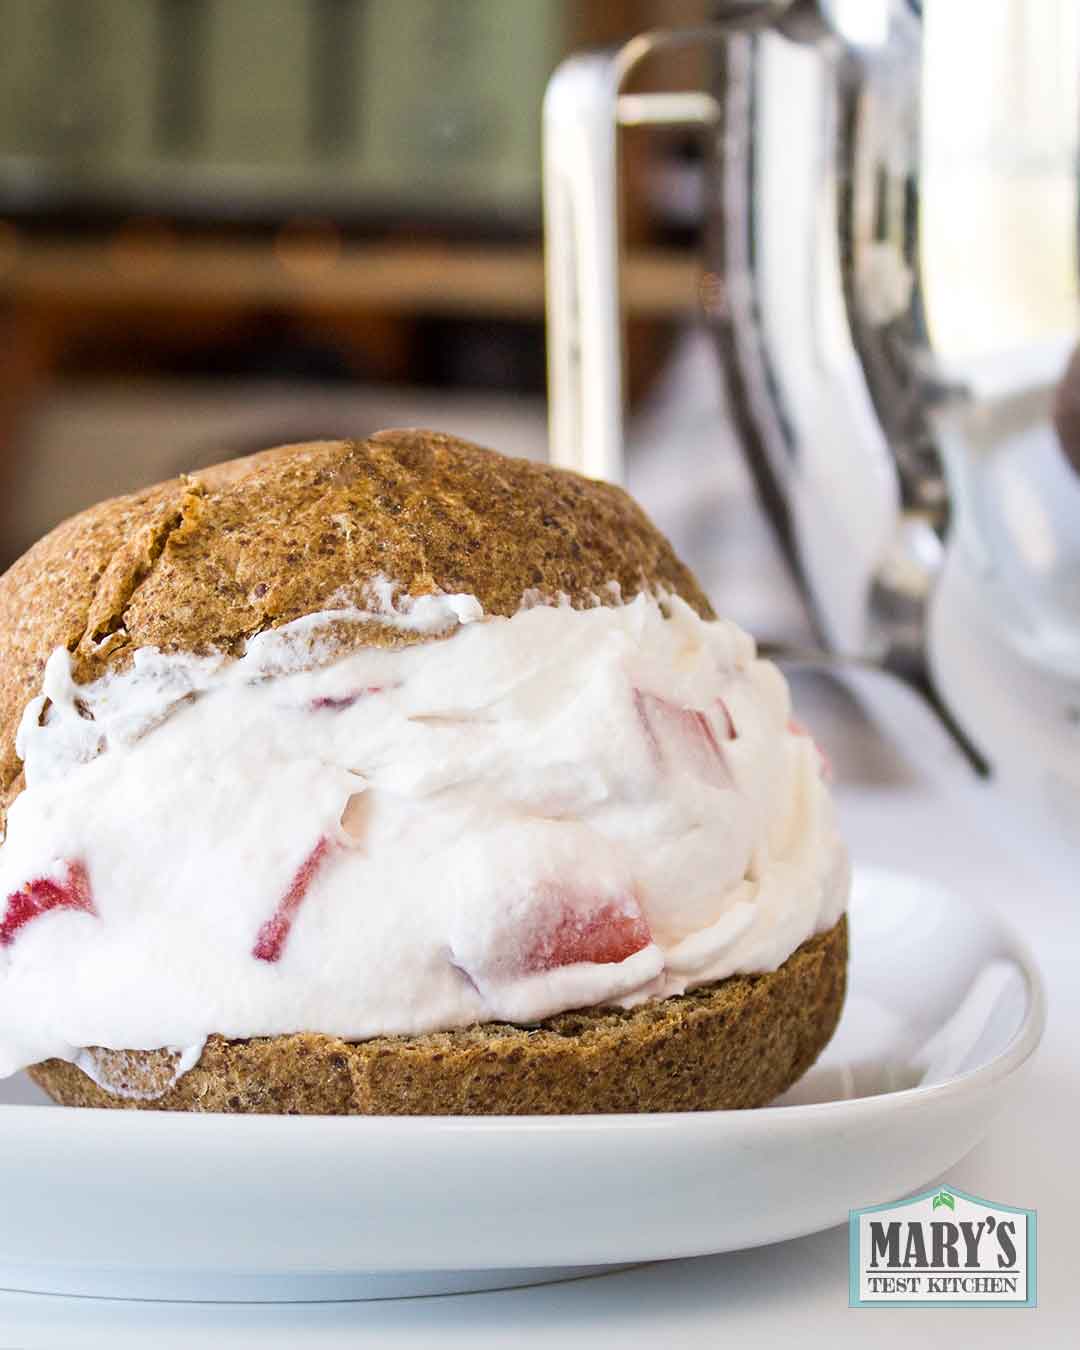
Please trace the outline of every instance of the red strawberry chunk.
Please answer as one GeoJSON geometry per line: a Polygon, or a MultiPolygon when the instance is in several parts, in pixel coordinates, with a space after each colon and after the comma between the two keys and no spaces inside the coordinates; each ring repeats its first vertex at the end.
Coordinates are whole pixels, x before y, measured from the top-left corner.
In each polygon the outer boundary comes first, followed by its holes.
{"type": "Polygon", "coordinates": [[[281,957],[295,918],[306,897],[315,876],[329,854],[332,846],[329,838],[323,835],[297,871],[285,895],[272,916],[260,927],[252,953],[253,958],[271,963],[277,962],[281,957]]]}
{"type": "MultiPolygon", "coordinates": [[[[716,787],[730,787],[732,780],[722,749],[709,718],[705,712],[691,708],[682,708],[658,695],[634,689],[635,708],[658,765],[685,768],[693,775],[716,787]]],[[[734,726],[724,704],[718,700],[724,712],[730,739],[734,737],[734,726]]]]}
{"type": "Polygon", "coordinates": [[[585,908],[567,898],[556,898],[523,951],[521,961],[521,973],[534,973],[582,962],[604,964],[621,962],[651,944],[652,935],[636,901],[629,897],[616,900],[600,901],[585,908]]]}
{"type": "Polygon", "coordinates": [[[486,913],[457,913],[447,953],[451,967],[458,972],[499,1020],[530,1021],[566,1007],[587,1005],[605,996],[605,991],[627,991],[656,976],[663,963],[632,882],[614,879],[567,881],[549,875],[549,879],[528,885],[516,897],[496,888],[485,897],[486,913]]]}
{"type": "Polygon", "coordinates": [[[5,916],[0,925],[0,947],[10,946],[21,929],[35,918],[54,909],[71,909],[98,916],[94,905],[87,871],[81,860],[66,863],[66,878],[61,883],[49,877],[35,878],[18,891],[8,896],[5,916]]]}
{"type": "Polygon", "coordinates": [[[311,699],[310,708],[314,711],[322,710],[339,711],[350,708],[363,697],[383,692],[383,686],[370,686],[339,696],[324,695],[311,699]]]}

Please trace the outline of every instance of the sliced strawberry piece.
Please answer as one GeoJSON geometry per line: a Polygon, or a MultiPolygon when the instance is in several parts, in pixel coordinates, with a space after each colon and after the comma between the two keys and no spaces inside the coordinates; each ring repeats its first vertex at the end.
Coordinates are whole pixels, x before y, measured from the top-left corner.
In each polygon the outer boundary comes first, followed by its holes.
{"type": "MultiPolygon", "coordinates": [[[[732,779],[720,744],[707,714],[701,710],[681,707],[657,695],[636,689],[633,694],[636,711],[657,763],[668,768],[685,768],[695,776],[716,787],[731,787],[732,779]]],[[[720,701],[728,727],[733,738],[735,729],[724,704],[720,701]]]]}
{"type": "Polygon", "coordinates": [[[651,943],[652,935],[635,899],[628,897],[582,903],[573,901],[558,887],[545,888],[545,901],[538,915],[538,923],[521,953],[520,969],[522,973],[532,973],[583,962],[610,964],[622,962],[651,943]]]}
{"type": "Polygon", "coordinates": [[[67,908],[97,916],[97,911],[94,905],[87,870],[81,860],[66,863],[66,878],[61,883],[49,877],[35,878],[18,891],[8,896],[5,916],[0,926],[0,947],[10,946],[21,929],[35,918],[54,909],[67,908]]]}
{"type": "Polygon", "coordinates": [[[652,944],[651,932],[633,892],[590,893],[552,880],[530,888],[522,904],[502,904],[482,922],[469,921],[451,941],[449,955],[451,963],[478,992],[487,997],[524,977],[576,965],[618,965],[652,944]]]}
{"type": "Polygon", "coordinates": [[[531,1023],[569,1007],[591,1006],[648,985],[663,969],[663,952],[655,945],[631,879],[595,873],[571,880],[549,873],[547,879],[526,886],[517,896],[498,887],[482,897],[479,907],[466,906],[455,913],[447,953],[451,965],[481,1000],[490,1015],[501,1021],[531,1023]]]}
{"type": "Polygon", "coordinates": [[[310,707],[313,711],[323,710],[340,711],[350,708],[363,697],[383,692],[383,686],[369,686],[340,696],[320,696],[311,700],[310,707]]]}
{"type": "Polygon", "coordinates": [[[256,959],[273,964],[280,959],[295,918],[306,897],[315,875],[325,862],[332,848],[332,841],[324,835],[318,841],[313,849],[297,871],[287,891],[272,917],[261,926],[251,955],[256,959]]]}

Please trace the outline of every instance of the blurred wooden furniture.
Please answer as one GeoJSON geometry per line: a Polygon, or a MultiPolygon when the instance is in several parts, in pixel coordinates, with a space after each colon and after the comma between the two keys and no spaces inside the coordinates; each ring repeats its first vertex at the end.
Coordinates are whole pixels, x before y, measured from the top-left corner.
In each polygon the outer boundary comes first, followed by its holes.
{"type": "MultiPolygon", "coordinates": [[[[308,232],[282,230],[272,241],[182,239],[164,227],[123,231],[108,239],[83,242],[26,240],[8,245],[6,267],[0,267],[0,304],[45,308],[58,316],[74,309],[84,321],[90,311],[222,308],[251,304],[354,315],[375,311],[386,313],[541,318],[544,304],[542,250],[537,244],[344,243],[332,228],[313,224],[308,232]]],[[[651,248],[631,251],[626,260],[625,296],[628,311],[633,317],[673,319],[693,311],[698,263],[684,251],[651,248]]]]}
{"type": "MultiPolygon", "coordinates": [[[[473,244],[344,241],[332,227],[314,224],[286,226],[270,239],[186,237],[153,222],[136,222],[105,238],[52,240],[24,236],[7,226],[0,256],[0,485],[12,468],[21,414],[57,372],[70,368],[95,371],[107,360],[136,374],[159,358],[184,353],[243,329],[253,316],[281,315],[309,338],[335,345],[361,369],[390,380],[409,378],[413,325],[427,318],[542,322],[544,306],[543,259],[539,244],[473,244]]],[[[677,320],[695,311],[699,268],[694,258],[677,250],[631,249],[626,262],[625,295],[629,319],[631,373],[652,369],[659,345],[677,320]]]]}

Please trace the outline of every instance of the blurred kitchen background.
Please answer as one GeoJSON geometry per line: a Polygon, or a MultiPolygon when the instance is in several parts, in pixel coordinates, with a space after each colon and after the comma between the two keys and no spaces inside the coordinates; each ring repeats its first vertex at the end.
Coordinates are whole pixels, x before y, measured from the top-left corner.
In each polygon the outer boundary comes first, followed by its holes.
{"type": "MultiPolygon", "coordinates": [[[[684,0],[0,0],[0,544],[3,566],[59,518],[101,497],[270,444],[320,437],[358,436],[385,425],[432,424],[520,453],[545,453],[544,355],[540,180],[540,111],[545,82],[564,54],[581,45],[618,40],[654,24],[699,21],[709,6],[684,0]]],[[[695,309],[697,270],[691,248],[700,183],[694,138],[669,136],[630,146],[628,179],[635,205],[628,223],[631,394],[637,402],[655,382],[679,328],[695,309]]]]}
{"type": "MultiPolygon", "coordinates": [[[[277,442],[364,434],[384,425],[434,425],[516,453],[542,455],[546,447],[539,113],[546,79],[567,52],[657,26],[700,24],[713,12],[708,0],[0,0],[0,567],[59,519],[98,498],[277,442]]],[[[1043,132],[1061,127],[1061,101],[1076,103],[1075,10],[1072,0],[991,0],[979,6],[927,0],[925,100],[942,134],[927,151],[922,244],[927,275],[949,278],[933,295],[939,348],[975,354],[991,333],[998,349],[1075,325],[1076,141],[1050,144],[1043,132]],[[1019,52],[1023,89],[1001,65],[1019,52]],[[1010,160],[1007,177],[991,169],[991,156],[1010,160]]],[[[630,483],[737,618],[760,631],[803,632],[800,605],[753,503],[729,424],[714,351],[701,332],[712,298],[698,258],[704,188],[701,146],[695,132],[623,132],[628,396],[632,413],[630,483]]],[[[702,88],[703,52],[685,51],[652,60],[635,88],[702,88]]],[[[849,24],[875,8],[848,0],[849,24]]]]}

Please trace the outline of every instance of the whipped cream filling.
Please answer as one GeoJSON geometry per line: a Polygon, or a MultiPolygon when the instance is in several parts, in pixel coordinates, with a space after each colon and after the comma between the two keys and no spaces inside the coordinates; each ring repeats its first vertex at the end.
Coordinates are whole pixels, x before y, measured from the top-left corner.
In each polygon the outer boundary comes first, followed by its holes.
{"type": "Polygon", "coordinates": [[[176,1049],[181,1073],[213,1032],[236,1039],[311,1030],[357,1040],[388,1033],[416,1034],[497,1019],[528,1024],[570,1007],[639,1004],[739,973],[775,970],[805,939],[834,925],[847,903],[848,868],[815,744],[791,720],[787,683],[735,624],[703,621],[679,599],[640,595],[630,603],[579,610],[564,604],[532,604],[511,618],[487,617],[473,596],[401,599],[384,583],[367,611],[331,609],[250,639],[242,657],[136,651],[130,669],[77,686],[66,650],[54,652],[17,736],[28,784],[11,808],[0,854],[0,1076],[51,1056],[79,1062],[83,1049],[176,1049]],[[339,625],[378,620],[437,640],[343,653],[332,636],[339,625]]]}

